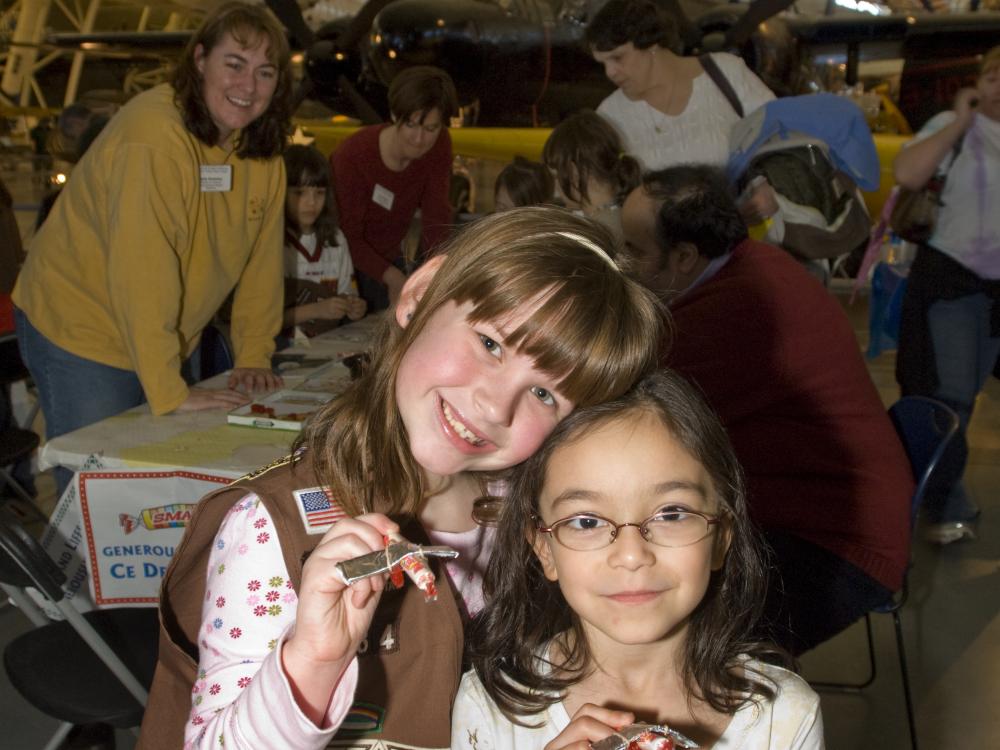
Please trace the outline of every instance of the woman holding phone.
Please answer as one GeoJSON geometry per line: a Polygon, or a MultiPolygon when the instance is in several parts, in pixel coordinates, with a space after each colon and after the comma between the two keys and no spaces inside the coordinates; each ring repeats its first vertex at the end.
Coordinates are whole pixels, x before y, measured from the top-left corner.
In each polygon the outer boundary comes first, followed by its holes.
{"type": "Polygon", "coordinates": [[[927,244],[921,246],[911,269],[903,305],[896,374],[903,395],[924,395],[946,402],[957,412],[961,424],[956,446],[943,457],[949,482],[931,488],[925,501],[926,539],[942,545],[975,537],[974,522],[980,513],[960,481],[967,456],[966,433],[977,395],[997,365],[1000,354],[1000,215],[995,208],[1000,204],[1000,45],[984,54],[976,84],[957,93],[952,109],[930,118],[911,143],[900,152],[893,166],[897,183],[912,190],[921,189],[937,172],[946,174],[937,223],[927,244]]]}

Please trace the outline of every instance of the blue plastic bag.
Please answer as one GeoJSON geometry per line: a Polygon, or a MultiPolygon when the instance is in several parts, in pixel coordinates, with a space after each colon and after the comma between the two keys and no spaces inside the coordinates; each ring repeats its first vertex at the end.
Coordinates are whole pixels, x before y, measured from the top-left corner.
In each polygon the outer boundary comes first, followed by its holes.
{"type": "Polygon", "coordinates": [[[897,348],[903,298],[905,293],[909,264],[901,266],[880,261],[874,268],[871,283],[871,296],[869,302],[869,344],[865,355],[869,359],[874,359],[884,351],[893,350],[897,348]]]}

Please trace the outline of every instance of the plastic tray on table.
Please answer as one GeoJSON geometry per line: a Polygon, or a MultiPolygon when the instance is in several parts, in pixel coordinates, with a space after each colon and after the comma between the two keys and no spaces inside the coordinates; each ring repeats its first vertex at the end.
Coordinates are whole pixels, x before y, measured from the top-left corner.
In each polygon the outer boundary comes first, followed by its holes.
{"type": "Polygon", "coordinates": [[[267,429],[274,429],[300,431],[305,420],[334,397],[331,393],[282,389],[274,392],[229,412],[227,419],[228,423],[267,429]]]}

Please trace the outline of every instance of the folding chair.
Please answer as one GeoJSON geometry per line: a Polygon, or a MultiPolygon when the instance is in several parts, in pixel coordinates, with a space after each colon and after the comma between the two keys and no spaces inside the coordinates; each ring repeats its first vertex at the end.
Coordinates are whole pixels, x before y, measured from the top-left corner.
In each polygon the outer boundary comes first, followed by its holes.
{"type": "Polygon", "coordinates": [[[79,613],[65,598],[63,586],[67,578],[40,545],[8,510],[0,508],[0,586],[37,627],[14,639],[3,651],[4,666],[12,685],[35,709],[64,722],[44,748],[54,750],[60,747],[74,725],[101,722],[119,728],[134,728],[140,725],[157,658],[158,616],[156,608],[128,608],[79,613]],[[51,622],[24,589],[32,585],[66,617],[62,622],[51,622]]]}
{"type": "MultiPolygon", "coordinates": [[[[907,454],[916,484],[911,501],[911,531],[915,526],[920,506],[940,460],[957,431],[959,424],[958,415],[944,403],[926,397],[908,396],[900,399],[890,407],[889,414],[907,454]]],[[[913,704],[900,615],[900,611],[908,597],[908,582],[905,576],[903,586],[899,593],[872,611],[892,615],[912,749],[918,749],[913,704]]],[[[869,672],[866,679],[857,683],[838,683],[814,682],[812,686],[823,689],[857,692],[871,685],[876,677],[876,661],[870,613],[866,613],[865,622],[868,646],[869,672]]]]}

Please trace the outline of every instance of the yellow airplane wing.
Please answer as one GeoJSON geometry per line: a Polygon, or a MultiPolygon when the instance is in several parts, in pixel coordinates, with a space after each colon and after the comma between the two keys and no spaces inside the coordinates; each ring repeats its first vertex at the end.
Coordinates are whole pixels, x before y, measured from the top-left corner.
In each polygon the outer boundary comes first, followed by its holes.
{"type": "MultiPolygon", "coordinates": [[[[534,160],[540,160],[543,147],[551,129],[543,128],[489,128],[463,127],[450,129],[454,154],[466,157],[508,163],[517,155],[534,160]]],[[[875,134],[874,138],[881,168],[880,188],[876,191],[864,193],[865,201],[873,220],[879,216],[882,206],[894,184],[892,173],[892,162],[903,144],[913,136],[875,134]]],[[[345,139],[358,129],[356,125],[332,125],[327,121],[299,121],[299,125],[315,138],[315,145],[324,153],[329,154],[345,139]]]]}

